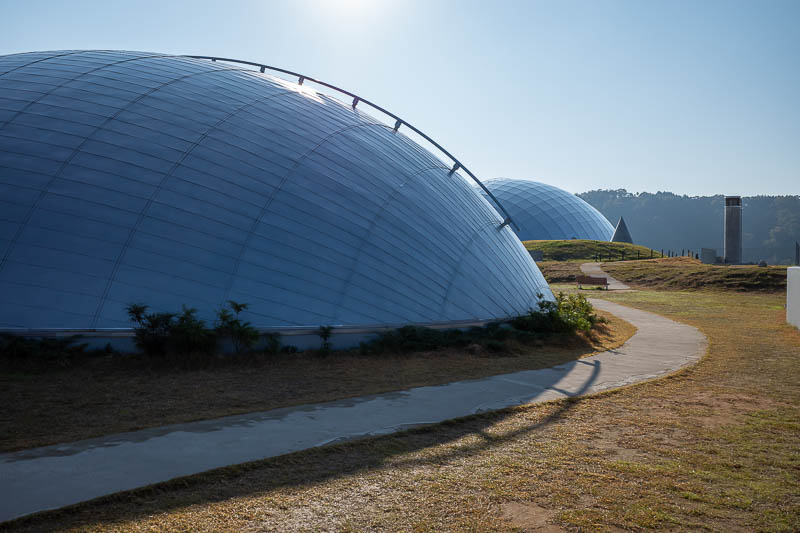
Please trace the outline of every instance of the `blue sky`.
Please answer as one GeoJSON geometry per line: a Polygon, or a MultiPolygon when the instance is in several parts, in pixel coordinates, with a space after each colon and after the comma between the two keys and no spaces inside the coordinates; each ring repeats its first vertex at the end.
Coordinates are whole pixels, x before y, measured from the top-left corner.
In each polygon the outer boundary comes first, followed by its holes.
{"type": "Polygon", "coordinates": [[[154,2],[0,0],[0,54],[38,50],[96,48],[223,56],[256,61],[305,73],[362,95],[406,119],[441,143],[482,179],[502,176],[542,181],[576,192],[599,188],[625,188],[634,192],[666,190],[688,195],[729,194],[800,194],[800,0],[648,1],[470,1],[420,0],[162,1],[154,2]]]}

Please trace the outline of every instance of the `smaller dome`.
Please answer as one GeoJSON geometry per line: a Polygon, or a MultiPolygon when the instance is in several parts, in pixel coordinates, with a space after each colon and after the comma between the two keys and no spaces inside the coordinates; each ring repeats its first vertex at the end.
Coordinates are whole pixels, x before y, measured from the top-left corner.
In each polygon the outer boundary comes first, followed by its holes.
{"type": "Polygon", "coordinates": [[[583,239],[609,241],[614,233],[614,227],[600,212],[579,197],[564,190],[547,184],[525,180],[498,178],[483,182],[503,206],[518,227],[517,232],[520,240],[546,240],[583,239]]]}

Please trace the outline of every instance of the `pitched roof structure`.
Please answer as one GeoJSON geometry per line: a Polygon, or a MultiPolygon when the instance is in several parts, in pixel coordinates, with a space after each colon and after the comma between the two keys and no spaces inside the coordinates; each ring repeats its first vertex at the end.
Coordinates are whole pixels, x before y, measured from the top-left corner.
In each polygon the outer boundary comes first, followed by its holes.
{"type": "Polygon", "coordinates": [[[613,235],[610,242],[616,242],[633,243],[631,235],[628,229],[623,217],[620,217],[613,235]]]}

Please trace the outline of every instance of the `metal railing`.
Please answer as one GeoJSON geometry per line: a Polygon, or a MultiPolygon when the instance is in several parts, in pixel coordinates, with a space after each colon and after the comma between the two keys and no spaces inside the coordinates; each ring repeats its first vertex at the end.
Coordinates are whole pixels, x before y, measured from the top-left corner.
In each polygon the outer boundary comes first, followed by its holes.
{"type": "Polygon", "coordinates": [[[259,68],[262,74],[267,70],[281,73],[298,78],[298,84],[302,85],[306,80],[353,98],[351,105],[355,109],[358,104],[362,103],[381,113],[395,120],[393,131],[397,132],[401,126],[405,126],[427,141],[453,162],[450,172],[450,176],[458,170],[463,170],[487,195],[493,201],[504,217],[504,220],[498,229],[510,224],[519,231],[519,228],[502,205],[486,186],[465,166],[447,150],[427,135],[411,124],[385,109],[353,93],[333,85],[299,73],[288,70],[259,63],[241,60],[211,56],[204,56],[186,55],[187,58],[209,60],[213,62],[219,61],[253,66],[259,68]]]}

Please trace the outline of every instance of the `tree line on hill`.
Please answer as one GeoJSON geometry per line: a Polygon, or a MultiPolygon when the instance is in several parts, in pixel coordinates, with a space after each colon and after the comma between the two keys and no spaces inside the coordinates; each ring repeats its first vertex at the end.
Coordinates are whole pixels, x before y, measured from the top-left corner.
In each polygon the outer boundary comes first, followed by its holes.
{"type": "MultiPolygon", "coordinates": [[[[577,195],[599,210],[615,226],[620,217],[624,217],[635,243],[658,249],[680,251],[687,249],[699,252],[701,247],[717,249],[717,255],[722,255],[724,195],[693,197],[666,192],[648,193],[630,193],[624,189],[612,190],[593,190],[577,195]]],[[[781,196],[742,197],[743,261],[748,262],[766,261],[771,264],[794,264],[795,242],[800,240],[800,195],[781,196]]]]}

